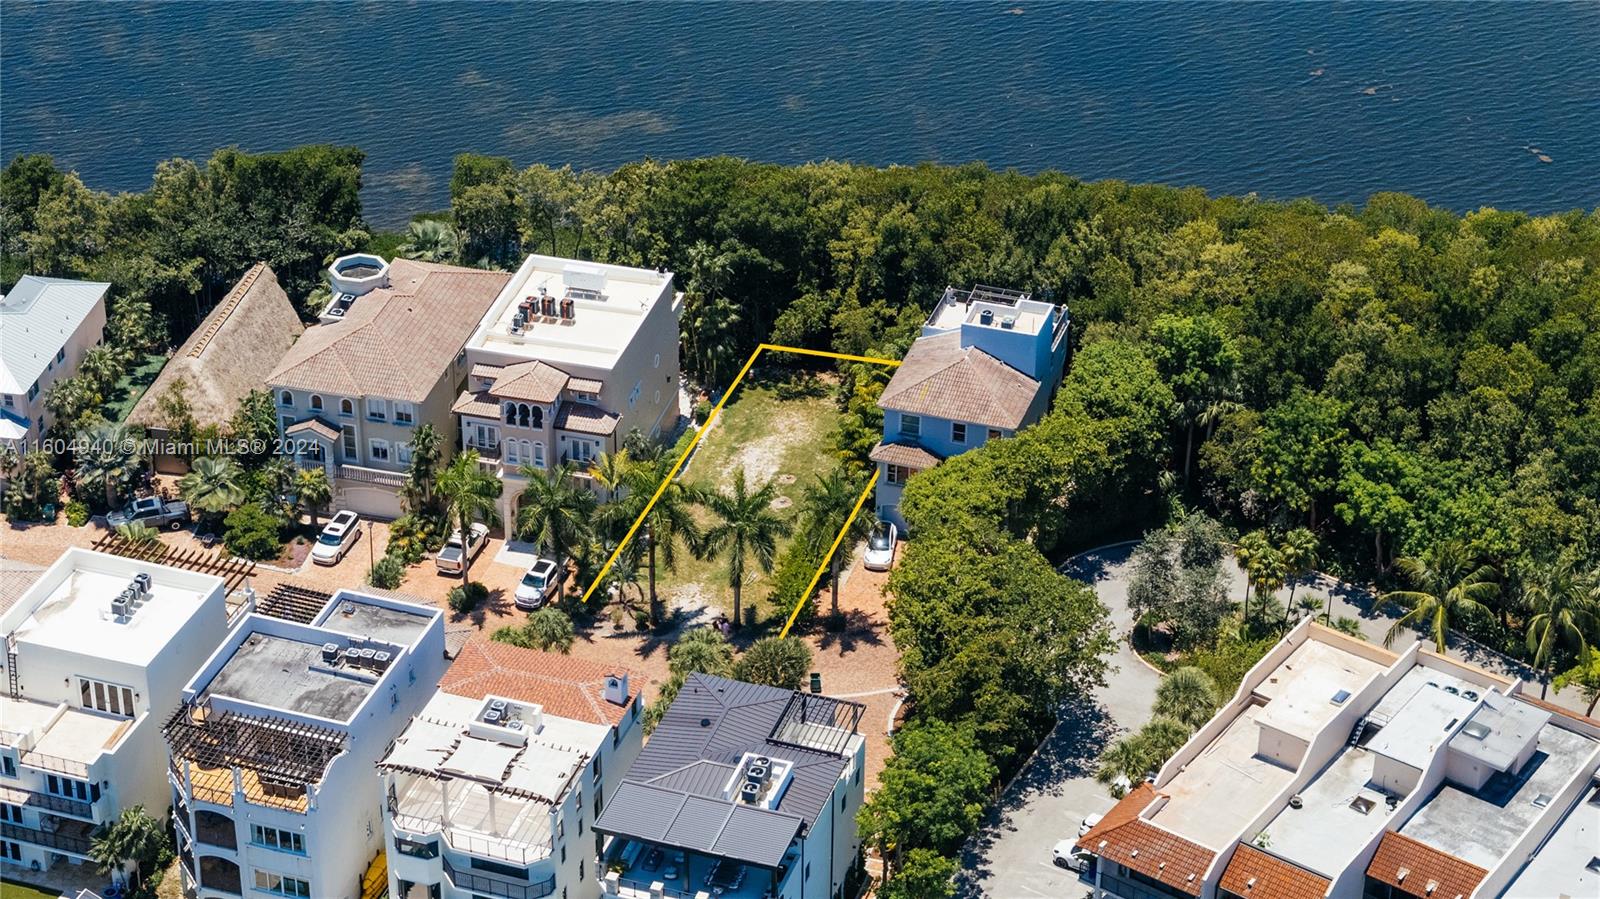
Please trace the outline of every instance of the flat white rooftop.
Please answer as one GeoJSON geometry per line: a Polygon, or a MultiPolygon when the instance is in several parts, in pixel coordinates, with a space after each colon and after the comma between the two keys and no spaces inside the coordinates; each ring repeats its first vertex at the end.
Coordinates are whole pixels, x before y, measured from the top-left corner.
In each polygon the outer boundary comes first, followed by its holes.
{"type": "MultiPolygon", "coordinates": [[[[1375,768],[1380,741],[1390,751],[1406,739],[1421,740],[1436,748],[1449,718],[1464,716],[1474,705],[1458,693],[1474,686],[1445,672],[1415,665],[1382,697],[1369,714],[1374,721],[1388,721],[1365,745],[1347,746],[1300,792],[1302,808],[1285,807],[1263,830],[1269,834],[1271,853],[1330,878],[1337,877],[1366,845],[1390,824],[1394,808],[1388,795],[1370,784],[1375,768]],[[1435,697],[1444,696],[1456,710],[1441,713],[1435,697]],[[1456,687],[1458,694],[1445,693],[1444,686],[1456,687]],[[1385,736],[1404,738],[1385,740],[1385,736]]],[[[1401,747],[1408,758],[1415,755],[1409,747],[1401,747]]]]}
{"type": "Polygon", "coordinates": [[[1592,783],[1577,803],[1560,823],[1535,856],[1510,885],[1505,895],[1508,899],[1575,899],[1600,895],[1600,826],[1600,786],[1592,783]]]}
{"type": "Polygon", "coordinates": [[[1343,707],[1331,700],[1340,690],[1353,694],[1386,666],[1316,639],[1307,639],[1257,685],[1253,694],[1262,701],[1247,706],[1216,738],[1167,783],[1156,788],[1171,798],[1148,820],[1187,839],[1216,850],[1224,849],[1286,788],[1295,771],[1257,753],[1262,724],[1308,739],[1327,726],[1343,707]]]}
{"type": "Polygon", "coordinates": [[[527,360],[540,360],[555,366],[609,370],[634,338],[646,316],[657,302],[674,303],[673,274],[653,270],[536,255],[529,256],[496,300],[468,342],[466,347],[527,360]],[[513,323],[524,300],[539,301],[543,293],[558,302],[570,298],[574,314],[569,318],[535,316],[517,330],[513,323]]]}
{"type": "Polygon", "coordinates": [[[224,582],[215,577],[76,548],[65,552],[0,619],[0,632],[13,633],[19,645],[69,652],[145,668],[203,607],[203,601],[224,582]],[[152,577],[150,595],[133,615],[120,619],[112,615],[111,604],[140,571],[152,577]]]}
{"type": "Polygon", "coordinates": [[[1543,815],[1555,796],[1578,775],[1591,774],[1600,742],[1564,728],[1553,721],[1539,729],[1536,752],[1519,772],[1492,775],[1480,790],[1468,791],[1447,782],[1399,831],[1459,859],[1493,870],[1537,817],[1543,815]]]}
{"type": "Polygon", "coordinates": [[[1031,299],[1028,294],[1010,290],[979,286],[970,290],[948,287],[925,323],[925,330],[948,331],[964,325],[1012,330],[1031,335],[1051,330],[1064,309],[1049,303],[1031,299]],[[1005,327],[1009,317],[1010,327],[1005,327]]]}
{"type": "Polygon", "coordinates": [[[85,765],[92,764],[102,752],[114,750],[124,734],[134,726],[135,719],[75,707],[65,703],[49,703],[0,695],[0,731],[5,733],[4,742],[24,750],[85,765]],[[26,744],[19,740],[26,736],[26,744]]]}

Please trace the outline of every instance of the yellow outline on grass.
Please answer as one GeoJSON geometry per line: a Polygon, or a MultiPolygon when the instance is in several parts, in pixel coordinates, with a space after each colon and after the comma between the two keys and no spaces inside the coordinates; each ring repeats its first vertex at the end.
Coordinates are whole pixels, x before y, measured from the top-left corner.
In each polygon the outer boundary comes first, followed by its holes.
{"type": "MultiPolygon", "coordinates": [[[[817,357],[898,367],[902,363],[896,360],[761,343],[752,353],[698,431],[607,560],[579,601],[586,602],[602,582],[623,549],[635,535],[669,483],[676,478],[682,467],[718,417],[724,405],[736,390],[761,353],[768,350],[817,357]]],[[[836,538],[828,557],[839,547],[851,521],[857,516],[878,477],[876,470],[859,498],[850,516],[836,538]]],[[[804,603],[819,580],[828,563],[825,558],[785,624],[780,636],[786,636],[804,603]]]]}

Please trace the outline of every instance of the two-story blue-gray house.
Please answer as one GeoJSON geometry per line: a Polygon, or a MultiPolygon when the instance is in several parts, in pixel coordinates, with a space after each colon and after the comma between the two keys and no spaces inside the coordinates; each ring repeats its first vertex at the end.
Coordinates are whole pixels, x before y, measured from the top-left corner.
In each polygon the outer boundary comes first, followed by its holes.
{"type": "Polygon", "coordinates": [[[1066,357],[1069,317],[1066,305],[1033,300],[1027,293],[978,285],[970,290],[947,289],[878,401],[884,412],[884,437],[870,454],[880,469],[876,503],[878,517],[907,530],[898,508],[903,485],[910,475],[995,438],[1007,437],[1042,416],[1061,380],[1066,357]]]}

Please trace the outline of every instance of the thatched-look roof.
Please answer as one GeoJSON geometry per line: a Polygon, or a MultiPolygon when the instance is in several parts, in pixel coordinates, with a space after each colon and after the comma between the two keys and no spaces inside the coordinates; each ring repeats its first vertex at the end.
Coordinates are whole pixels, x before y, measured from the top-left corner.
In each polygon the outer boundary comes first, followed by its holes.
{"type": "Polygon", "coordinates": [[[185,393],[197,425],[224,425],[234,413],[240,400],[252,389],[264,389],[267,375],[305,329],[272,270],[264,263],[256,263],[212,311],[165,366],[130,414],[129,422],[145,426],[165,426],[157,401],[179,382],[186,383],[185,393]]]}

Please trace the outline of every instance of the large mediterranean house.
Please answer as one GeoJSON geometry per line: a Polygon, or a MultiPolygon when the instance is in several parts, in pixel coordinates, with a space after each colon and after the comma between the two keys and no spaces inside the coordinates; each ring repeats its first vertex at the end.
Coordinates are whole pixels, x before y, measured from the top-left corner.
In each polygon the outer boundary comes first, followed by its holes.
{"type": "Polygon", "coordinates": [[[452,453],[455,428],[450,408],[468,373],[463,346],[512,277],[505,273],[358,254],[337,259],[328,270],[333,298],[320,320],[291,346],[266,379],[278,411],[280,434],[299,465],[324,467],[335,488],[335,505],[373,517],[394,518],[402,514],[401,489],[410,460],[409,444],[417,426],[427,422],[437,428],[446,457],[452,453]]]}
{"type": "Polygon", "coordinates": [[[879,406],[884,410],[883,439],[870,454],[880,469],[876,503],[878,517],[907,529],[898,504],[908,476],[993,439],[1007,437],[1042,416],[1061,380],[1066,357],[1069,317],[1066,305],[1033,300],[1027,293],[978,285],[969,290],[947,289],[879,399],[879,406]]]}
{"type": "Polygon", "coordinates": [[[88,349],[102,342],[106,317],[105,299],[110,284],[24,275],[9,292],[0,297],[0,411],[0,440],[21,450],[37,442],[49,427],[42,397],[54,383],[75,374],[88,349]]]}
{"type": "Polygon", "coordinates": [[[459,415],[462,446],[473,450],[505,482],[499,516],[510,527],[526,480],[523,467],[536,471],[574,462],[580,478],[588,479],[589,463],[602,454],[616,451],[631,430],[652,438],[674,430],[679,410],[679,318],[683,297],[674,291],[672,273],[535,255],[529,256],[485,314],[465,346],[470,382],[452,406],[459,415]]]}

